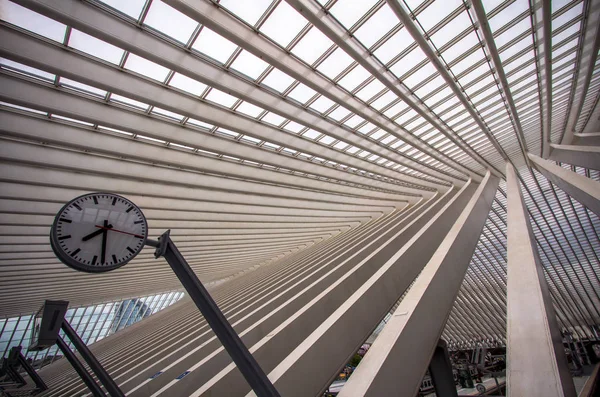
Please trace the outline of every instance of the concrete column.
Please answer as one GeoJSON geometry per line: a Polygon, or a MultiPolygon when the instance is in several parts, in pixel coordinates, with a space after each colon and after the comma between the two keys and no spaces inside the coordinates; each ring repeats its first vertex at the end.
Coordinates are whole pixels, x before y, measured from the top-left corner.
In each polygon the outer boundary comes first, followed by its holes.
{"type": "MultiPolygon", "coordinates": [[[[443,239],[398,307],[389,321],[339,395],[341,397],[368,396],[415,396],[417,392],[443,330],[469,264],[492,203],[499,181],[488,172],[474,193],[468,195],[468,199],[462,207],[459,216],[453,220],[452,225],[444,234],[443,239]]],[[[432,248],[432,243],[420,249],[420,255],[426,255],[427,250],[432,248]]]]}
{"type": "Polygon", "coordinates": [[[593,132],[589,133],[578,133],[574,134],[574,144],[578,145],[587,146],[600,146],[600,132],[593,132]]]}
{"type": "Polygon", "coordinates": [[[596,146],[563,145],[552,144],[552,148],[549,159],[555,161],[572,165],[593,169],[600,170],[600,147],[596,146]]]}
{"type": "Polygon", "coordinates": [[[529,157],[534,168],[547,178],[550,181],[555,184],[566,193],[595,213],[600,217],[600,182],[596,181],[563,168],[549,161],[543,159],[530,153],[529,157]]]}
{"type": "Polygon", "coordinates": [[[526,207],[522,198],[516,173],[511,164],[507,164],[506,174],[507,180],[507,259],[507,383],[509,396],[550,397],[575,397],[576,393],[572,378],[569,372],[562,342],[562,338],[543,270],[538,254],[526,207]]]}
{"type": "Polygon", "coordinates": [[[429,366],[429,370],[435,390],[437,396],[444,397],[458,397],[457,389],[455,384],[450,360],[446,342],[442,339],[440,339],[435,349],[429,366]]]}

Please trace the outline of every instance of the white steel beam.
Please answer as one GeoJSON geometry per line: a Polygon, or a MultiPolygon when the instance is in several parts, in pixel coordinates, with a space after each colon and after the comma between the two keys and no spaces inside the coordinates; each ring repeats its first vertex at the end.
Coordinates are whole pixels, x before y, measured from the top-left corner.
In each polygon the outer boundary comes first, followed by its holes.
{"type": "Polygon", "coordinates": [[[600,182],[596,181],[563,168],[547,160],[541,158],[530,153],[529,155],[535,169],[570,196],[579,202],[600,217],[600,182]]]}
{"type": "MultiPolygon", "coordinates": [[[[112,106],[96,99],[82,97],[44,85],[15,78],[0,73],[0,82],[3,88],[0,96],[3,100],[31,108],[43,109],[48,112],[152,138],[197,148],[219,154],[224,154],[255,162],[299,171],[388,191],[407,192],[431,195],[430,191],[420,190],[357,175],[353,175],[348,172],[266,150],[256,147],[206,133],[200,133],[201,139],[197,130],[159,119],[123,109],[117,106],[112,106]]],[[[236,177],[249,173],[252,168],[231,162],[219,161],[204,156],[201,160],[204,170],[236,177]]],[[[261,173],[254,174],[254,180],[263,175],[270,178],[298,186],[306,186],[306,180],[276,176],[275,172],[261,173]]],[[[20,126],[24,119],[7,116],[6,133],[14,135],[25,134],[20,126]]],[[[79,141],[77,136],[66,137],[63,132],[60,139],[64,140],[64,145],[69,146],[79,141]]],[[[107,149],[114,147],[113,140],[106,139],[107,149]]],[[[98,145],[104,145],[104,140],[100,140],[98,145]]],[[[152,151],[149,145],[146,150],[152,151]]]]}
{"type": "Polygon", "coordinates": [[[479,174],[456,162],[434,149],[418,138],[406,132],[369,107],[335,85],[327,79],[315,73],[312,69],[293,58],[283,50],[222,10],[208,1],[166,0],[168,4],[213,30],[219,34],[266,61],[335,102],[340,104],[386,131],[394,135],[437,160],[452,167],[463,174],[479,180],[479,174]]]}
{"type": "Polygon", "coordinates": [[[561,145],[551,144],[552,149],[549,158],[549,160],[586,168],[600,170],[600,146],[561,145]]]}
{"type": "Polygon", "coordinates": [[[493,201],[499,180],[488,172],[457,220],[405,296],[355,372],[341,391],[340,397],[393,395],[412,396],[418,394],[419,388],[453,306],[493,201]]]}
{"type": "Polygon", "coordinates": [[[534,39],[537,69],[540,91],[542,136],[541,143],[541,157],[546,158],[549,156],[550,152],[552,117],[552,66],[551,13],[551,0],[533,0],[532,5],[533,19],[534,39]]]}
{"type": "Polygon", "coordinates": [[[566,126],[564,131],[562,131],[560,143],[567,146],[573,142],[576,124],[581,114],[582,107],[587,96],[589,87],[600,46],[600,34],[599,30],[600,22],[600,0],[589,0],[584,3],[584,12],[587,13],[583,23],[583,36],[579,39],[583,42],[579,45],[579,50],[576,71],[576,78],[569,102],[568,115],[566,126]]]}
{"type": "Polygon", "coordinates": [[[429,168],[437,172],[435,168],[424,163],[414,161],[409,157],[374,142],[363,138],[335,123],[262,88],[251,82],[234,75],[225,69],[208,62],[184,49],[159,38],[149,32],[111,15],[88,3],[72,0],[57,1],[53,0],[17,0],[16,2],[33,10],[100,39],[208,85],[216,88],[294,121],[373,153],[429,175],[429,168]]]}
{"type": "MultiPolygon", "coordinates": [[[[432,184],[419,178],[401,174],[395,171],[348,155],[292,134],[284,133],[275,128],[189,96],[112,66],[100,63],[72,52],[66,52],[55,45],[0,27],[0,39],[5,40],[22,39],[19,45],[24,45],[23,50],[11,49],[1,46],[0,53],[24,63],[36,66],[100,88],[164,108],[168,110],[194,118],[263,140],[345,164],[354,164],[358,167],[393,178],[400,179],[409,183],[432,184]],[[37,61],[40,57],[46,59],[41,64],[37,61]]],[[[11,94],[18,96],[19,92],[8,90],[5,95],[11,94]]]]}
{"type": "MultiPolygon", "coordinates": [[[[246,186],[251,189],[245,191],[266,194],[270,189],[274,195],[279,195],[290,188],[299,193],[298,197],[315,200],[321,194],[335,194],[364,199],[378,199],[388,201],[416,201],[414,196],[404,196],[351,187],[320,181],[311,182],[311,189],[307,189],[308,181],[304,178],[292,176],[253,167],[235,165],[241,172],[230,176],[241,180],[224,177],[220,171],[223,167],[223,160],[209,159],[190,152],[175,151],[164,146],[106,134],[100,134],[96,131],[63,124],[50,122],[41,118],[0,112],[0,130],[10,136],[60,145],[94,154],[109,155],[120,159],[119,163],[130,163],[140,160],[156,169],[156,173],[151,173],[146,176],[151,179],[161,173],[171,174],[167,179],[174,183],[178,181],[189,184],[208,186],[217,189],[236,190],[246,186]],[[155,166],[162,166],[170,169],[162,169],[155,166]],[[172,167],[181,167],[181,170],[176,170],[172,167]],[[187,178],[189,182],[182,182],[187,178]],[[210,168],[210,163],[215,164],[210,168]]],[[[136,168],[145,168],[143,164],[133,164],[127,171],[133,176],[136,168]]],[[[85,169],[93,164],[85,162],[83,166],[85,169]]],[[[115,164],[112,170],[120,168],[120,164],[115,164]]],[[[104,157],[95,161],[110,161],[104,157]]],[[[95,157],[90,155],[90,161],[93,162],[95,157]]],[[[101,167],[99,173],[106,169],[101,167]]],[[[48,149],[53,152],[58,149],[48,149]]],[[[65,160],[59,157],[55,160],[65,160]]]]}
{"type": "Polygon", "coordinates": [[[534,235],[529,220],[529,215],[521,194],[518,178],[512,165],[507,164],[507,291],[507,388],[513,396],[573,397],[577,395],[569,369],[555,312],[542,265],[538,253],[534,235]]]}
{"type": "MultiPolygon", "coordinates": [[[[37,68],[112,92],[186,116],[286,147],[345,164],[353,164],[357,167],[411,183],[422,184],[424,180],[403,174],[318,144],[314,141],[281,131],[277,128],[204,101],[190,95],[169,88],[159,83],[111,65],[93,60],[58,45],[43,41],[0,24],[0,55],[37,68]]],[[[445,174],[438,176],[448,178],[445,174]]]]}
{"type": "Polygon", "coordinates": [[[573,144],[577,145],[586,146],[600,146],[600,132],[592,132],[588,133],[574,133],[574,139],[573,144]]]}
{"type": "Polygon", "coordinates": [[[471,13],[479,24],[479,29],[483,35],[484,41],[490,55],[498,79],[502,87],[503,93],[508,104],[508,109],[510,113],[518,141],[526,164],[530,164],[527,156],[528,148],[524,133],[508,81],[498,51],[486,14],[483,4],[481,0],[471,0],[472,9],[475,11],[471,13]]]}

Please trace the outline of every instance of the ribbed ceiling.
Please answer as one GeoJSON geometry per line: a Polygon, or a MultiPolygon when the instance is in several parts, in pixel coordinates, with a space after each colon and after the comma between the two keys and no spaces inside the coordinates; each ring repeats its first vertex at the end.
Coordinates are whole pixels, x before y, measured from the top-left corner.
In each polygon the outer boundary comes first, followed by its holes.
{"type": "MultiPolygon", "coordinates": [[[[148,249],[122,269],[99,276],[73,272],[57,261],[49,246],[49,226],[62,204],[89,191],[109,191],[125,195],[144,210],[153,237],[168,229],[197,274],[206,283],[233,278],[360,227],[396,210],[404,209],[472,179],[479,182],[487,170],[502,178],[507,161],[519,170],[524,195],[561,324],[582,337],[592,335],[591,325],[600,323],[599,218],[528,168],[527,151],[540,156],[569,131],[580,132],[598,127],[593,113],[600,93],[600,71],[595,44],[585,35],[596,22],[595,1],[436,1],[266,0],[245,1],[139,0],[134,1],[2,0],[0,35],[0,317],[33,312],[45,298],[60,298],[81,305],[168,291],[181,287],[168,266],[148,249]]],[[[506,231],[506,189],[502,181],[444,335],[454,347],[477,342],[502,343],[505,336],[506,231]]],[[[600,181],[600,171],[575,168],[575,172],[600,181]]]]}

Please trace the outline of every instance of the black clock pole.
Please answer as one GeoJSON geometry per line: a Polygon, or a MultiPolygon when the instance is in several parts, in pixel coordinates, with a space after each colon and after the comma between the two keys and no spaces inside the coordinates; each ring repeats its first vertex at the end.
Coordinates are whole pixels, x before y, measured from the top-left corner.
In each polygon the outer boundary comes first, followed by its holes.
{"type": "Polygon", "coordinates": [[[280,397],[278,392],[220,310],[217,305],[170,238],[170,231],[166,231],[158,241],[147,239],[145,244],[156,248],[155,257],[163,256],[172,268],[182,284],[237,366],[258,397],[280,397]]]}
{"type": "Polygon", "coordinates": [[[82,364],[77,358],[73,352],[59,335],[56,341],[59,348],[63,354],[95,397],[106,397],[105,393],[102,390],[82,364]]]}
{"type": "Polygon", "coordinates": [[[73,344],[77,350],[84,359],[108,392],[111,397],[126,397],[120,389],[86,345],[76,332],[71,326],[66,319],[62,323],[61,329],[73,344]]]}

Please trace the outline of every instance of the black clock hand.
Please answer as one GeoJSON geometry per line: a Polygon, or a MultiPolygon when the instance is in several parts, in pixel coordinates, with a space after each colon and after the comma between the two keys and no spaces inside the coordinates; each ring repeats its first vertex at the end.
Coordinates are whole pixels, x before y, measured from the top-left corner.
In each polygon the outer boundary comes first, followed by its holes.
{"type": "MultiPolygon", "coordinates": [[[[87,235],[82,238],[82,241],[87,241],[94,237],[103,233],[104,229],[100,229],[87,235]]],[[[112,225],[107,225],[106,228],[110,228],[109,229],[113,227],[112,225]]],[[[102,228],[102,226],[95,225],[98,227],[102,228]]]]}
{"type": "Polygon", "coordinates": [[[105,229],[99,229],[101,230],[103,235],[102,238],[102,246],[101,259],[101,263],[104,264],[105,262],[105,258],[107,239],[108,223],[105,219],[104,224],[105,229]]]}

